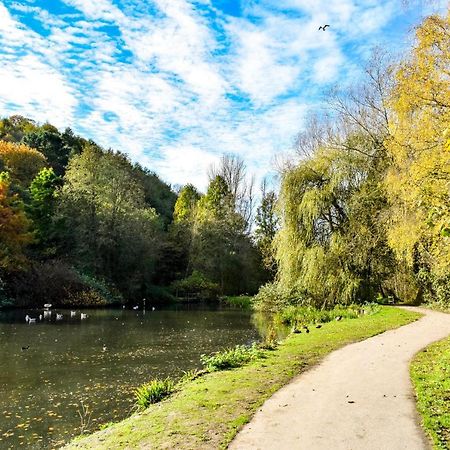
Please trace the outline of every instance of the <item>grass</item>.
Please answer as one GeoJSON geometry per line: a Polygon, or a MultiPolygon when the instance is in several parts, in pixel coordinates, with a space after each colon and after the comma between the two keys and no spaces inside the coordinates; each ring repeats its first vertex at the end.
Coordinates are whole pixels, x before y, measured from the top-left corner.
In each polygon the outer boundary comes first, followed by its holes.
{"type": "Polygon", "coordinates": [[[326,354],[346,344],[364,339],[408,323],[421,316],[406,310],[388,307],[380,307],[380,311],[372,315],[365,315],[355,320],[333,321],[325,324],[319,329],[313,328],[309,334],[292,334],[274,350],[266,353],[266,357],[256,359],[237,369],[209,373],[184,384],[181,389],[163,402],[152,405],[143,412],[134,415],[106,429],[68,445],[68,449],[130,449],[134,448],[183,449],[212,449],[225,448],[242,426],[247,423],[264,401],[296,375],[320,361],[326,354]]]}
{"type": "Polygon", "coordinates": [[[424,428],[431,438],[435,449],[450,449],[450,338],[447,338],[431,345],[417,354],[411,365],[411,378],[416,391],[418,412],[421,414],[424,428]]]}
{"type": "Polygon", "coordinates": [[[212,372],[221,370],[225,370],[239,367],[252,360],[262,357],[265,353],[255,344],[248,346],[240,345],[209,355],[201,355],[201,361],[203,365],[208,372],[212,372]]]}
{"type": "Polygon", "coordinates": [[[144,409],[151,405],[151,404],[159,402],[170,395],[175,389],[175,385],[173,381],[169,377],[164,379],[154,379],[149,382],[142,385],[135,390],[136,406],[140,409],[144,409]]]}
{"type": "Polygon", "coordinates": [[[353,319],[365,315],[374,314],[380,310],[380,305],[373,303],[368,303],[364,305],[350,305],[347,307],[337,306],[332,309],[326,310],[322,310],[306,306],[289,306],[276,314],[276,320],[286,325],[296,326],[303,325],[325,323],[329,322],[338,318],[342,318],[353,319]]]}

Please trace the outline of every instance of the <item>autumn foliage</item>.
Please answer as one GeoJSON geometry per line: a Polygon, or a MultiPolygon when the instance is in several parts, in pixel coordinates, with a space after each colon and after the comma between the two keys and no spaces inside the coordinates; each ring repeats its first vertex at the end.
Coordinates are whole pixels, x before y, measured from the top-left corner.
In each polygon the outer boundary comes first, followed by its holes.
{"type": "Polygon", "coordinates": [[[16,195],[11,195],[9,188],[9,182],[5,181],[0,181],[0,269],[13,270],[22,267],[26,260],[23,252],[26,246],[32,242],[33,237],[29,230],[30,228],[30,222],[26,217],[16,195]]]}

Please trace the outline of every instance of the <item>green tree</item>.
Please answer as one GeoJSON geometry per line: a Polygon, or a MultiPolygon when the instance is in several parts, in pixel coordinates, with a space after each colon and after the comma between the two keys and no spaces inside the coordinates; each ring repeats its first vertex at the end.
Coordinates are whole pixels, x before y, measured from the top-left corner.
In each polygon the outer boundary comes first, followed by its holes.
{"type": "Polygon", "coordinates": [[[62,183],[61,178],[57,176],[52,168],[43,168],[36,176],[31,183],[30,188],[28,212],[30,217],[33,221],[36,232],[36,238],[38,246],[42,250],[46,249],[48,252],[48,247],[54,237],[54,217],[56,206],[58,190],[62,183]]]}
{"type": "Polygon", "coordinates": [[[145,205],[143,188],[133,176],[133,168],[128,159],[122,154],[103,150],[93,145],[87,145],[82,154],[71,159],[64,177],[64,186],[61,192],[60,213],[65,218],[67,233],[67,239],[71,241],[72,252],[81,267],[97,276],[105,277],[116,283],[122,291],[129,295],[139,294],[151,280],[159,249],[159,237],[162,225],[154,209],[145,205]]]}
{"type": "Polygon", "coordinates": [[[176,202],[174,208],[174,218],[175,222],[191,221],[194,216],[197,204],[201,197],[199,193],[195,187],[191,184],[186,184],[180,191],[176,202]]]}
{"type": "Polygon", "coordinates": [[[279,221],[276,212],[276,202],[277,200],[275,192],[271,191],[267,191],[263,187],[261,204],[257,209],[255,221],[256,222],[255,235],[256,242],[262,257],[262,261],[265,268],[269,273],[272,279],[277,272],[277,268],[273,245],[274,239],[279,226],[279,221]]]}

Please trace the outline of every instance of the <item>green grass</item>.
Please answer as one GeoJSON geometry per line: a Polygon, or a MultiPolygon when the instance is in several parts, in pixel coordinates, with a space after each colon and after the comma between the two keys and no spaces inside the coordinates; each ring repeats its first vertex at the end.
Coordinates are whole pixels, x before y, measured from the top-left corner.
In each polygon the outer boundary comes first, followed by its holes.
{"type": "Polygon", "coordinates": [[[264,353],[255,343],[251,346],[237,345],[237,346],[209,355],[201,355],[201,361],[203,365],[208,372],[212,372],[221,370],[225,370],[239,367],[252,360],[262,357],[264,353]]]}
{"type": "Polygon", "coordinates": [[[411,365],[411,378],[416,391],[417,401],[417,408],[422,417],[423,425],[425,429],[431,438],[435,449],[450,449],[450,338],[447,338],[431,345],[417,354],[411,365]]]}
{"type": "Polygon", "coordinates": [[[140,409],[144,409],[153,404],[159,402],[170,395],[175,389],[175,383],[169,377],[164,379],[154,379],[138,387],[135,391],[136,406],[140,409]]]}
{"type": "Polygon", "coordinates": [[[368,303],[364,305],[350,305],[346,307],[336,306],[332,309],[326,309],[322,310],[307,306],[288,306],[276,314],[276,320],[286,325],[297,326],[317,323],[326,323],[339,318],[353,319],[365,315],[374,314],[380,310],[380,305],[373,303],[368,303]]]}
{"type": "Polygon", "coordinates": [[[247,423],[264,401],[296,375],[320,361],[326,354],[346,344],[364,339],[382,332],[408,323],[418,318],[419,314],[397,308],[381,307],[378,313],[350,320],[333,321],[325,324],[319,329],[313,328],[309,334],[292,334],[273,351],[266,352],[266,358],[256,359],[237,369],[209,373],[187,383],[177,392],[163,402],[152,405],[143,412],[134,415],[104,430],[70,444],[68,448],[100,449],[147,448],[170,449],[212,449],[225,448],[242,426],[247,423]]]}

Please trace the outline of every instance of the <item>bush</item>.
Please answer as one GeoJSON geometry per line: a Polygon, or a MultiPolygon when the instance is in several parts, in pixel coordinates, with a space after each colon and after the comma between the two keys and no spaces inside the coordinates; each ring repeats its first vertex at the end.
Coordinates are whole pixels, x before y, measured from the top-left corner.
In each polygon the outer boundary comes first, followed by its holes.
{"type": "Polygon", "coordinates": [[[253,300],[254,308],[261,311],[268,311],[275,312],[288,306],[303,303],[306,301],[305,295],[294,290],[289,290],[284,288],[279,284],[275,282],[271,283],[268,283],[262,286],[253,300]]]}
{"type": "Polygon", "coordinates": [[[177,297],[186,297],[188,298],[194,296],[203,299],[208,299],[217,298],[220,290],[219,285],[208,279],[205,275],[198,271],[194,271],[189,277],[176,281],[171,284],[171,289],[177,297]]]}
{"type": "Polygon", "coordinates": [[[211,355],[201,355],[201,361],[206,370],[210,372],[229,369],[239,367],[252,360],[262,357],[265,353],[254,343],[252,346],[238,345],[236,347],[227,349],[223,351],[214,353],[211,355]]]}
{"type": "Polygon", "coordinates": [[[135,390],[136,406],[140,409],[145,409],[151,404],[159,402],[170,395],[175,389],[175,385],[173,381],[169,377],[164,379],[154,379],[149,382],[144,384],[135,390]]]}
{"type": "Polygon", "coordinates": [[[10,276],[7,284],[10,296],[15,298],[15,306],[38,306],[44,303],[50,303],[56,306],[100,306],[121,301],[121,296],[110,288],[103,282],[92,277],[80,273],[70,265],[60,260],[53,260],[40,263],[35,263],[26,271],[18,272],[10,276]]]}
{"type": "Polygon", "coordinates": [[[230,306],[238,307],[244,309],[252,309],[253,303],[253,297],[251,296],[242,295],[238,296],[226,296],[221,298],[220,301],[230,306]]]}

